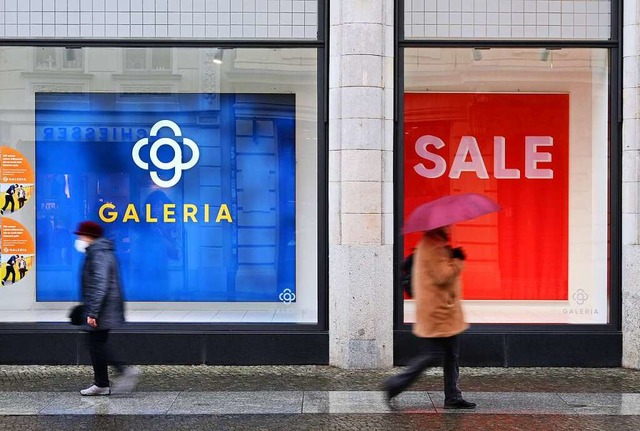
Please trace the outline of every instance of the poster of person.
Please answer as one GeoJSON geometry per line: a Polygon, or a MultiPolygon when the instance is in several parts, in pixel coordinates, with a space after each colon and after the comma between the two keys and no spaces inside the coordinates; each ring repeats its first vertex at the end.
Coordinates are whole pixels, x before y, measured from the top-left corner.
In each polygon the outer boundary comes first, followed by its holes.
{"type": "Polygon", "coordinates": [[[24,207],[25,203],[33,196],[34,184],[22,184],[15,183],[11,184],[0,184],[0,215],[9,215],[24,207]]]}
{"type": "Polygon", "coordinates": [[[23,154],[13,148],[2,146],[0,149],[0,215],[9,215],[22,208],[33,195],[35,179],[33,170],[23,154]]]}
{"type": "Polygon", "coordinates": [[[2,218],[0,226],[2,254],[2,259],[0,265],[0,271],[1,285],[6,286],[14,284],[18,282],[28,275],[33,265],[35,257],[35,249],[33,240],[29,232],[23,225],[16,221],[8,218],[2,218]]]}
{"type": "Polygon", "coordinates": [[[0,269],[1,286],[6,286],[14,284],[20,281],[26,277],[33,264],[35,256],[33,254],[29,255],[11,254],[2,254],[2,266],[0,269]]]}

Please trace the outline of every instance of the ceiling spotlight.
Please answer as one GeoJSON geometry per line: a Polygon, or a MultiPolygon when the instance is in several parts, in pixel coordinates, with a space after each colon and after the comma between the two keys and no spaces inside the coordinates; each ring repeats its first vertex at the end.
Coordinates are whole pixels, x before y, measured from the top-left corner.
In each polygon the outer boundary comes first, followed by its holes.
{"type": "Polygon", "coordinates": [[[213,63],[218,64],[222,64],[223,62],[223,53],[222,49],[217,49],[213,57],[213,63]]]}
{"type": "Polygon", "coordinates": [[[474,61],[478,61],[482,60],[483,56],[481,51],[484,50],[488,50],[491,48],[472,48],[472,53],[473,59],[474,61]]]}
{"type": "Polygon", "coordinates": [[[550,57],[551,53],[551,51],[560,50],[560,48],[543,48],[540,53],[540,60],[543,61],[548,61],[550,57]]]}

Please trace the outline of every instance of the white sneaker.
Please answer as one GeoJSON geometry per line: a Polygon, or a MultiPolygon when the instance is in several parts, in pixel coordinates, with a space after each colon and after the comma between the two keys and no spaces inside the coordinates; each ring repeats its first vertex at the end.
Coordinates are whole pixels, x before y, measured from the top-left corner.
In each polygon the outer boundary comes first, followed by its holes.
{"type": "Polygon", "coordinates": [[[133,391],[136,387],[139,381],[140,375],[142,374],[140,369],[138,367],[130,366],[125,368],[124,372],[113,382],[114,393],[129,393],[133,391]]]}
{"type": "Polygon", "coordinates": [[[95,385],[92,385],[92,386],[80,391],[81,395],[86,396],[99,396],[110,395],[110,387],[99,387],[95,385]]]}

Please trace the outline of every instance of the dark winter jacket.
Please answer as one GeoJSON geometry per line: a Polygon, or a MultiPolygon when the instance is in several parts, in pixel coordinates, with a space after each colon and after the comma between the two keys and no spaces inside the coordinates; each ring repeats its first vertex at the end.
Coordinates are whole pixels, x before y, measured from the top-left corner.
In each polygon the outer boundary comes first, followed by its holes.
{"type": "MultiPolygon", "coordinates": [[[[82,297],[84,305],[85,317],[89,316],[97,319],[97,330],[112,329],[124,323],[124,306],[120,280],[120,276],[112,242],[104,238],[98,238],[87,247],[82,273],[82,297]]],[[[95,329],[85,325],[90,331],[95,329]]]]}

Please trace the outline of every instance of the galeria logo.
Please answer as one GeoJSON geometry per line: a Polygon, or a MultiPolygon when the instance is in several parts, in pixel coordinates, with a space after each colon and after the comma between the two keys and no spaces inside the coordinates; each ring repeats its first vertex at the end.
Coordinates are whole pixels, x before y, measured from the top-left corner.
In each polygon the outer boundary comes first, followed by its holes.
{"type": "MultiPolygon", "coordinates": [[[[181,129],[177,124],[170,120],[160,120],[153,125],[150,132],[150,137],[154,138],[160,129],[164,127],[170,128],[176,137],[182,137],[183,143],[191,149],[192,155],[191,159],[186,163],[182,161],[182,149],[175,139],[167,137],[163,137],[156,140],[151,144],[150,151],[150,160],[154,167],[160,170],[168,171],[173,170],[174,172],[172,178],[168,180],[162,180],[155,169],[150,172],[150,176],[154,183],[161,187],[166,188],[173,187],[180,181],[183,171],[190,169],[199,161],[199,149],[196,143],[192,140],[182,136],[181,129]],[[168,145],[174,150],[174,156],[172,160],[168,162],[161,161],[158,156],[158,150],[164,145],[168,145]]],[[[142,169],[149,170],[149,164],[140,158],[140,151],[142,147],[149,144],[149,138],[145,137],[137,141],[132,150],[132,158],[136,165],[142,169]]]]}

